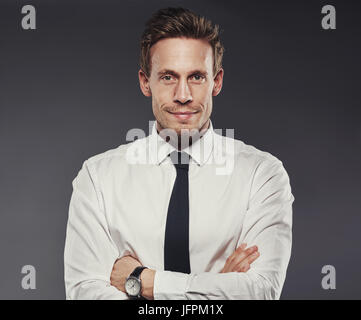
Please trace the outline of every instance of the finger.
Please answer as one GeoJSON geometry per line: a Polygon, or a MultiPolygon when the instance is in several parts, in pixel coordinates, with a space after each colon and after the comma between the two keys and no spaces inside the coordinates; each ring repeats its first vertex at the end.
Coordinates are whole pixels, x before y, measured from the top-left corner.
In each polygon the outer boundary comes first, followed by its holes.
{"type": "Polygon", "coordinates": [[[255,252],[247,257],[247,258],[238,264],[234,266],[232,270],[230,271],[236,271],[240,272],[240,270],[246,266],[248,266],[249,269],[251,264],[251,263],[255,261],[260,255],[261,254],[257,251],[255,252]]]}
{"type": "Polygon", "coordinates": [[[242,243],[235,251],[234,254],[238,253],[242,251],[246,248],[247,244],[246,243],[242,243]]]}
{"type": "Polygon", "coordinates": [[[241,245],[237,248],[236,249],[227,259],[225,263],[225,264],[220,272],[220,273],[224,273],[229,272],[231,271],[230,267],[235,264],[233,262],[236,257],[239,256],[246,247],[247,245],[247,243],[241,243],[241,245]]]}
{"type": "Polygon", "coordinates": [[[246,248],[247,244],[248,243],[241,243],[241,244],[238,248],[238,249],[242,248],[242,249],[246,248]]]}
{"type": "Polygon", "coordinates": [[[231,256],[227,258],[223,268],[221,271],[221,273],[224,273],[229,272],[229,267],[231,264],[232,259],[233,261],[233,255],[231,255],[231,256]]]}
{"type": "Polygon", "coordinates": [[[255,247],[252,247],[246,250],[247,251],[244,250],[247,244],[246,243],[242,243],[226,261],[225,265],[223,269],[224,272],[231,272],[234,267],[247,257],[247,255],[253,252],[254,248],[255,247]]]}
{"type": "Polygon", "coordinates": [[[245,248],[247,244],[246,243],[242,243],[228,258],[226,261],[225,265],[226,267],[226,264],[231,264],[232,260],[238,255],[236,254],[240,254],[245,248]]]}
{"type": "Polygon", "coordinates": [[[238,247],[236,249],[229,258],[230,260],[234,258],[237,254],[238,253],[239,253],[245,249],[247,244],[245,243],[243,243],[238,247]]]}
{"type": "Polygon", "coordinates": [[[250,264],[256,260],[260,255],[261,254],[257,251],[253,253],[247,257],[247,261],[249,265],[250,264]]]}
{"type": "Polygon", "coordinates": [[[244,264],[237,265],[233,271],[238,272],[245,272],[249,270],[250,269],[250,265],[248,263],[244,263],[244,264]]]}
{"type": "Polygon", "coordinates": [[[239,264],[244,260],[250,255],[257,251],[258,249],[258,247],[257,246],[253,246],[241,252],[236,254],[235,258],[232,259],[232,261],[230,261],[230,269],[232,270],[235,266],[239,264]]]}

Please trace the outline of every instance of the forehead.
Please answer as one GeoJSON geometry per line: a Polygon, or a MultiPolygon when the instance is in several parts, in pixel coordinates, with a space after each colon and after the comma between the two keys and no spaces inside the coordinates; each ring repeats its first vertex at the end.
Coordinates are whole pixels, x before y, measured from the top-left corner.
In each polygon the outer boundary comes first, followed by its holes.
{"type": "Polygon", "coordinates": [[[211,71],[213,64],[213,53],[211,45],[205,40],[200,39],[178,38],[169,38],[165,39],[162,39],[152,46],[150,51],[152,70],[156,71],[162,69],[170,69],[181,73],[190,70],[202,68],[211,71]]]}

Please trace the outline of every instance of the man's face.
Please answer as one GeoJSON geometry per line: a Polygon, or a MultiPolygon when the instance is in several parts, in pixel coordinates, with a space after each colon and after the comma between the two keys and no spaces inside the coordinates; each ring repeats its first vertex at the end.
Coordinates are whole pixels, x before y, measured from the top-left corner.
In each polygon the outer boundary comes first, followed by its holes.
{"type": "Polygon", "coordinates": [[[217,95],[221,90],[223,75],[223,69],[219,71],[215,78],[213,74],[213,54],[211,45],[204,40],[183,38],[168,38],[159,41],[151,47],[151,73],[148,79],[140,69],[139,74],[139,78],[142,90],[145,95],[152,97],[152,106],[154,115],[159,125],[158,129],[168,128],[173,129],[179,134],[181,129],[194,129],[201,130],[208,127],[210,117],[212,110],[212,95],[217,95]]]}

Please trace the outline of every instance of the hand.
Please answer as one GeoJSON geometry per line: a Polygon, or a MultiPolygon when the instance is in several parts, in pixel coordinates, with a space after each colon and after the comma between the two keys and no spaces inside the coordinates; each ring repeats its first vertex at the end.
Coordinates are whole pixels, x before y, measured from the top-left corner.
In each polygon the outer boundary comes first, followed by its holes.
{"type": "MultiPolygon", "coordinates": [[[[113,267],[112,272],[110,277],[111,285],[115,287],[119,290],[126,293],[125,288],[125,281],[134,270],[136,267],[141,266],[141,263],[136,259],[131,256],[124,256],[116,261],[113,267]]],[[[141,295],[145,298],[150,300],[154,299],[153,292],[153,288],[155,275],[155,271],[147,268],[141,274],[140,279],[142,284],[142,288],[141,295]]]]}
{"type": "Polygon", "coordinates": [[[247,272],[250,268],[250,264],[259,257],[260,254],[259,254],[257,246],[253,246],[247,249],[245,249],[247,244],[243,242],[227,260],[223,268],[220,272],[221,273],[234,272],[247,272]]]}
{"type": "Polygon", "coordinates": [[[125,282],[127,278],[133,272],[136,267],[141,266],[141,264],[138,260],[131,256],[124,256],[116,261],[113,267],[110,278],[111,284],[111,285],[116,287],[119,291],[125,292],[125,282]]]}

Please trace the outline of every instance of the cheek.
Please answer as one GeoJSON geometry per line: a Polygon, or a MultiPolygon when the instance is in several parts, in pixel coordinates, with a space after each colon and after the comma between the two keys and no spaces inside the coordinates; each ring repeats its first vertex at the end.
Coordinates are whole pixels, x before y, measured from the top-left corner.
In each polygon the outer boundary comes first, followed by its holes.
{"type": "Polygon", "coordinates": [[[152,94],[153,100],[156,104],[158,107],[165,104],[170,104],[168,103],[172,102],[172,89],[170,88],[161,88],[157,86],[152,90],[152,94]]]}
{"type": "Polygon", "coordinates": [[[193,96],[195,102],[199,103],[203,105],[207,108],[212,98],[212,90],[211,86],[204,86],[206,87],[195,88],[193,96]]]}

